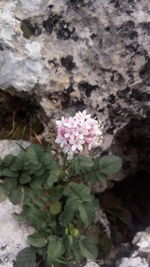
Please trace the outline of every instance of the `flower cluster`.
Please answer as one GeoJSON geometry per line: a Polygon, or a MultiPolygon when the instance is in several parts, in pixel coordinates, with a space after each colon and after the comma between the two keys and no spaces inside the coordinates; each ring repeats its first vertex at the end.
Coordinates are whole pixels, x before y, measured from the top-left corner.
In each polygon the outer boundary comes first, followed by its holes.
{"type": "Polygon", "coordinates": [[[88,149],[89,150],[90,150],[94,147],[100,144],[100,137],[102,136],[102,132],[100,129],[100,125],[99,125],[97,120],[93,118],[91,118],[91,115],[87,114],[86,110],[82,111],[84,112],[79,112],[73,117],[66,118],[62,117],[60,121],[56,121],[57,129],[57,137],[55,141],[56,143],[60,144],[60,146],[63,150],[64,152],[69,154],[78,153],[83,150],[84,146],[87,145],[88,149]]]}

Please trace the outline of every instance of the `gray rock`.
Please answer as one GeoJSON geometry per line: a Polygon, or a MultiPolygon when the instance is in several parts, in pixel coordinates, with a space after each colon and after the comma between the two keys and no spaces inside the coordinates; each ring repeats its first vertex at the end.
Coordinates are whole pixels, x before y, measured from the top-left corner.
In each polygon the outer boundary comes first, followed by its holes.
{"type": "MultiPolygon", "coordinates": [[[[104,141],[100,152],[111,149],[113,153],[121,155],[124,160],[124,170],[119,174],[109,178],[113,180],[120,180],[129,174],[134,174],[139,167],[147,168],[149,160],[149,139],[148,135],[150,107],[150,52],[149,48],[150,42],[150,21],[149,17],[150,7],[149,0],[128,1],[124,0],[97,0],[93,1],[89,0],[29,0],[0,0],[0,88],[10,94],[17,95],[24,91],[29,98],[32,94],[38,101],[49,119],[57,120],[61,115],[86,108],[104,122],[104,141]],[[142,140],[142,149],[137,148],[139,140],[142,140]]],[[[51,130],[52,120],[47,124],[51,130]]],[[[104,190],[108,186],[104,184],[104,190]]]]}
{"type": "Polygon", "coordinates": [[[18,141],[12,140],[1,140],[0,143],[0,157],[3,158],[7,155],[10,154],[16,155],[20,152],[20,148],[18,144],[19,144],[25,148],[28,146],[29,146],[30,143],[25,141],[19,140],[21,141],[16,140],[18,141]]]}
{"type": "MultiPolygon", "coordinates": [[[[139,131],[141,123],[145,125],[149,128],[149,123],[145,120],[149,117],[150,103],[150,84],[149,53],[150,36],[149,32],[150,24],[149,16],[150,4],[149,0],[141,1],[123,1],[97,0],[93,1],[89,0],[76,1],[68,0],[43,0],[33,1],[23,0],[10,0],[8,1],[0,0],[0,26],[1,30],[0,35],[0,88],[7,91],[11,94],[16,94],[23,91],[29,96],[33,94],[43,108],[48,118],[55,119],[65,114],[86,108],[93,114],[97,115],[98,119],[104,121],[104,142],[102,146],[102,150],[108,150],[113,142],[114,145],[112,151],[122,156],[125,160],[127,166],[124,171],[125,175],[121,174],[110,179],[119,180],[126,176],[126,172],[135,173],[141,161],[138,156],[146,153],[137,151],[136,146],[132,150],[127,146],[127,151],[121,151],[120,144],[114,137],[134,119],[138,122],[131,126],[139,131]]],[[[48,125],[51,129],[51,119],[48,125]]],[[[141,127],[140,132],[145,128],[141,127]]]]}
{"type": "Polygon", "coordinates": [[[12,267],[15,259],[19,251],[28,246],[27,241],[27,236],[33,233],[33,229],[28,225],[23,223],[19,223],[14,220],[12,216],[13,213],[16,212],[18,213],[21,212],[21,207],[17,205],[18,206],[14,206],[9,200],[7,200],[1,203],[0,204],[0,227],[1,231],[0,238],[0,266],[8,267],[12,267]]]}
{"type": "Polygon", "coordinates": [[[129,258],[125,257],[118,261],[117,263],[117,267],[137,267],[135,266],[142,267],[146,267],[150,266],[150,234],[148,230],[146,228],[145,232],[138,232],[135,236],[132,242],[135,247],[134,251],[133,252],[129,258]]]}
{"type": "Polygon", "coordinates": [[[117,266],[120,267],[149,267],[149,265],[146,261],[146,260],[139,257],[134,257],[136,258],[122,258],[120,262],[117,266]]]}
{"type": "Polygon", "coordinates": [[[49,97],[50,93],[54,95],[59,107],[59,102],[65,106],[65,112],[70,107],[79,108],[85,105],[92,111],[96,112],[99,118],[104,120],[105,124],[105,129],[111,135],[126,123],[131,116],[139,116],[146,117],[147,113],[149,96],[149,68],[145,69],[149,64],[149,45],[150,41],[149,28],[149,13],[150,5],[149,0],[142,1],[133,1],[128,4],[126,1],[111,1],[107,0],[85,1],[86,0],[78,1],[64,0],[58,1],[50,0],[40,1],[15,0],[4,1],[2,0],[0,4],[0,23],[2,30],[0,36],[1,47],[0,60],[1,67],[0,74],[0,87],[5,90],[9,87],[13,87],[18,91],[34,91],[35,95],[42,97],[41,105],[43,104],[45,110],[53,111],[56,115],[56,107],[53,103],[53,99],[49,97]]]}

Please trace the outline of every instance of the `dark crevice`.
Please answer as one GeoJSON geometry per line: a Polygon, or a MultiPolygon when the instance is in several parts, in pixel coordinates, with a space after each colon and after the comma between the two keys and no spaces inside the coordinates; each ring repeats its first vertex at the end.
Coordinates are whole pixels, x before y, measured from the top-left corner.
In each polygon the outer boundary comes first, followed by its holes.
{"type": "Polygon", "coordinates": [[[34,136],[42,133],[44,129],[43,122],[46,116],[43,110],[40,106],[37,100],[32,96],[26,93],[21,92],[21,96],[19,93],[14,92],[13,88],[10,88],[6,91],[0,90],[0,122],[1,126],[0,135],[0,139],[17,139],[30,140],[30,138],[34,136]]]}

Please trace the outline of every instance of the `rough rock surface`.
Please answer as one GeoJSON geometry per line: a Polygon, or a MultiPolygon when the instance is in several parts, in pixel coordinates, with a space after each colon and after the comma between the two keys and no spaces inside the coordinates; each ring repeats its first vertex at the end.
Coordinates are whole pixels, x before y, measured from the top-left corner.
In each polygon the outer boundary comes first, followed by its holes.
{"type": "MultiPolygon", "coordinates": [[[[149,49],[150,39],[150,20],[149,16],[150,8],[150,4],[149,0],[120,0],[56,0],[34,0],[30,1],[26,0],[0,0],[0,7],[0,88],[14,94],[24,91],[30,97],[31,93],[37,98],[49,118],[58,118],[60,114],[88,108],[91,113],[97,115],[99,119],[104,122],[104,137],[103,150],[107,150],[110,146],[115,134],[120,129],[127,125],[131,118],[138,120],[137,131],[141,125],[141,121],[149,126],[145,119],[149,117],[150,111],[150,53],[149,49]]],[[[139,162],[139,152],[136,148],[131,151],[128,144],[127,151],[121,151],[120,154],[125,160],[125,169],[135,171],[139,162]],[[130,167],[133,156],[137,159],[137,163],[130,167]]],[[[124,176],[120,175],[115,179],[119,180],[124,176]]],[[[118,148],[114,151],[119,153],[118,148]]]]}
{"type": "Polygon", "coordinates": [[[13,262],[15,259],[19,251],[28,246],[27,241],[27,237],[28,235],[33,233],[33,230],[29,225],[17,222],[13,219],[12,214],[16,212],[18,213],[22,210],[19,206],[15,206],[8,200],[5,201],[1,203],[0,204],[0,227],[1,231],[0,236],[0,266],[8,267],[12,267],[13,266],[13,262]]]}
{"type": "MultiPolygon", "coordinates": [[[[149,168],[149,141],[150,89],[150,52],[149,48],[150,42],[150,0],[143,0],[56,0],[0,0],[0,88],[13,95],[21,96],[23,91],[29,98],[32,94],[43,108],[48,118],[53,119],[60,117],[63,113],[65,114],[86,108],[104,122],[104,140],[102,149],[107,151],[112,143],[112,151],[122,156],[124,160],[123,173],[110,179],[119,180],[128,174],[136,172],[138,168],[149,168]]],[[[105,190],[107,186],[103,186],[100,191],[105,190]]],[[[51,130],[51,120],[48,126],[51,130]]]]}
{"type": "Polygon", "coordinates": [[[149,65],[150,21],[149,17],[150,5],[149,0],[141,1],[95,0],[97,1],[83,0],[60,0],[56,1],[52,0],[34,0],[30,1],[24,0],[13,0],[3,1],[0,2],[0,24],[1,28],[0,37],[0,61],[1,65],[0,76],[0,87],[5,90],[12,87],[17,91],[22,91],[33,92],[42,98],[45,110],[47,105],[48,112],[55,109],[63,106],[65,110],[70,106],[77,106],[83,108],[85,104],[94,111],[98,113],[100,117],[108,121],[110,127],[107,128],[107,133],[112,134],[116,127],[122,125],[132,116],[146,117],[148,113],[149,88],[150,84],[149,77],[149,65]]]}
{"type": "Polygon", "coordinates": [[[142,267],[149,267],[150,265],[150,235],[149,226],[145,231],[141,232],[138,232],[135,236],[132,242],[135,247],[135,249],[129,258],[125,257],[118,261],[117,266],[118,267],[137,267],[135,266],[142,267]]]}
{"type": "MultiPolygon", "coordinates": [[[[17,222],[13,219],[12,214],[15,212],[19,213],[21,211],[21,207],[17,205],[18,206],[14,206],[9,200],[3,201],[5,202],[0,203],[0,266],[8,267],[12,267],[13,266],[13,262],[15,259],[18,252],[24,248],[27,247],[27,236],[33,232],[32,228],[29,225],[17,222]]],[[[1,158],[5,157],[6,155],[10,153],[16,155],[19,153],[20,149],[16,142],[14,141],[2,140],[4,141],[0,141],[0,152],[1,158]]],[[[28,146],[29,143],[21,141],[20,144],[25,147],[28,146]]]]}

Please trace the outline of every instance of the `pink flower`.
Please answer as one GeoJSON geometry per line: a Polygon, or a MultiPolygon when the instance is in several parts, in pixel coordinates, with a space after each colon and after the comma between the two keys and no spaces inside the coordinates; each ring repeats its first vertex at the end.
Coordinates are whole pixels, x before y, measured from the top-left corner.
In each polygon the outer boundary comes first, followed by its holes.
{"type": "Polygon", "coordinates": [[[63,116],[61,120],[56,121],[57,131],[57,137],[55,141],[57,143],[58,143],[65,153],[72,155],[75,153],[77,153],[81,152],[84,148],[86,145],[88,148],[88,150],[90,150],[94,147],[100,144],[100,142],[102,138],[102,132],[99,125],[97,120],[93,118],[92,119],[90,114],[89,113],[88,115],[86,110],[82,111],[84,112],[79,112],[73,117],[64,118],[63,116]]]}

